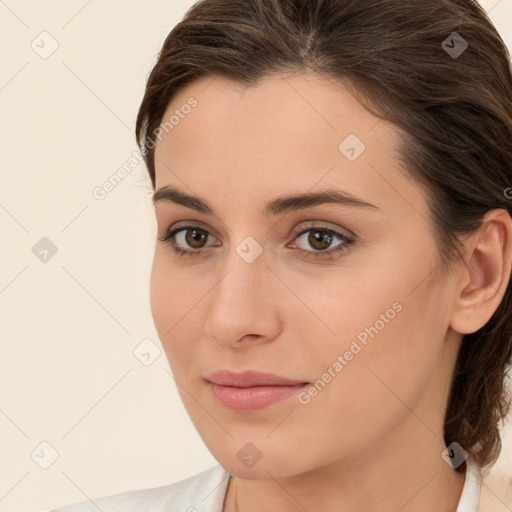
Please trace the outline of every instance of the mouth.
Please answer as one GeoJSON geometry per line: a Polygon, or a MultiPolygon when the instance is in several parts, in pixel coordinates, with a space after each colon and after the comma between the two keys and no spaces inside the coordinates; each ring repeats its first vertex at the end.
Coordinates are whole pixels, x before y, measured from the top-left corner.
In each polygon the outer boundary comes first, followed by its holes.
{"type": "Polygon", "coordinates": [[[212,373],[205,378],[208,386],[211,390],[214,397],[223,407],[238,411],[254,411],[289,398],[311,383],[298,380],[290,379],[277,375],[249,370],[240,373],[236,373],[228,370],[221,370],[212,373]]]}

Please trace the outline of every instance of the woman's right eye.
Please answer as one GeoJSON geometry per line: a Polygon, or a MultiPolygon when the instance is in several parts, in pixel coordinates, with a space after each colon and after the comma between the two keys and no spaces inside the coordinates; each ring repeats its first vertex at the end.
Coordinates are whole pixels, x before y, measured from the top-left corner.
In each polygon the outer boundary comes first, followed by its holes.
{"type": "Polygon", "coordinates": [[[202,244],[211,234],[206,230],[198,226],[181,226],[171,231],[168,231],[163,237],[159,237],[159,240],[170,245],[175,254],[182,256],[200,255],[203,251],[203,247],[209,247],[202,244]],[[177,240],[181,241],[181,245],[187,245],[196,250],[191,250],[181,247],[177,240]]]}

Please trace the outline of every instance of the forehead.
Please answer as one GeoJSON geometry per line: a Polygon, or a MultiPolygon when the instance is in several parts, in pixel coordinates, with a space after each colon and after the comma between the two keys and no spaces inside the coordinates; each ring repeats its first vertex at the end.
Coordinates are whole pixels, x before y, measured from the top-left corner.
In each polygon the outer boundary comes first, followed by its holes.
{"type": "Polygon", "coordinates": [[[220,200],[233,201],[229,194],[235,192],[243,198],[269,197],[274,191],[291,192],[310,190],[317,184],[321,187],[339,187],[374,204],[397,201],[397,196],[417,196],[418,205],[424,200],[413,182],[406,183],[405,174],[400,171],[396,150],[400,132],[395,126],[374,116],[361,105],[341,82],[311,73],[269,75],[253,86],[247,86],[219,76],[202,77],[180,90],[169,105],[162,119],[162,124],[175,115],[174,127],[163,135],[155,150],[156,188],[171,184],[189,188],[198,192],[196,183],[209,194],[214,188],[220,200]],[[354,147],[356,159],[348,159],[346,151],[354,147]],[[198,103],[192,108],[183,108],[193,100],[198,103]]]}
{"type": "MultiPolygon", "coordinates": [[[[311,144],[321,135],[328,134],[334,142],[349,132],[357,134],[361,138],[369,139],[369,133],[379,121],[356,100],[340,80],[336,81],[313,72],[296,74],[275,74],[263,77],[257,84],[246,85],[218,76],[209,76],[200,78],[180,90],[169,104],[161,122],[166,121],[193,98],[199,103],[183,120],[183,125],[193,125],[195,134],[202,137],[204,143],[214,142],[219,143],[225,135],[233,135],[228,130],[245,129],[235,133],[241,142],[244,138],[261,142],[267,137],[277,141],[299,146],[307,139],[311,144]]],[[[185,129],[173,128],[175,144],[187,142],[185,129]],[[180,133],[185,135],[181,140],[180,133]]],[[[387,131],[392,133],[395,128],[388,124],[387,131]]]]}

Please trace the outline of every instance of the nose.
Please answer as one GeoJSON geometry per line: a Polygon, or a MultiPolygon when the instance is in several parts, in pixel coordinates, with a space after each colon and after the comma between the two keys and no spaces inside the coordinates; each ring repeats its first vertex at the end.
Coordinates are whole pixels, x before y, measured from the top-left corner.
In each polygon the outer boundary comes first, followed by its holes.
{"type": "Polygon", "coordinates": [[[284,303],[279,298],[279,281],[267,265],[267,261],[263,254],[250,264],[237,255],[229,260],[229,264],[217,283],[209,294],[210,300],[210,307],[204,327],[205,334],[223,346],[229,348],[240,348],[269,342],[277,337],[281,328],[281,319],[278,308],[284,303]]]}

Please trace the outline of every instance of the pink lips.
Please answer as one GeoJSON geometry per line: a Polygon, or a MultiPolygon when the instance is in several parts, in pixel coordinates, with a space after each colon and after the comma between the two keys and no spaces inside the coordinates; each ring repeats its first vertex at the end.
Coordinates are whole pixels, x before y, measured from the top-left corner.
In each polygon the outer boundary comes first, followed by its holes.
{"type": "Polygon", "coordinates": [[[250,411],[260,409],[278,401],[283,400],[295,394],[309,383],[302,381],[288,379],[277,375],[249,370],[239,373],[235,373],[228,370],[220,370],[212,373],[206,377],[207,382],[215,397],[223,406],[239,411],[250,411]]]}

